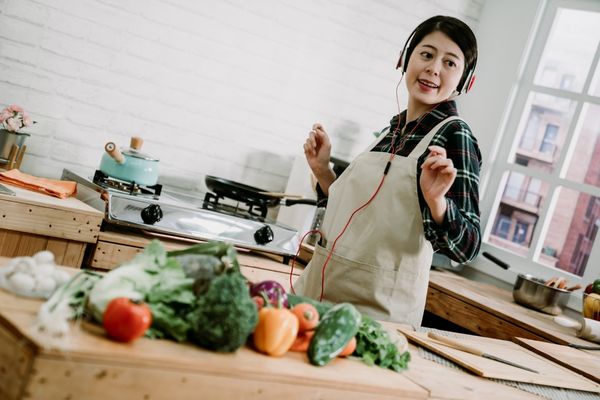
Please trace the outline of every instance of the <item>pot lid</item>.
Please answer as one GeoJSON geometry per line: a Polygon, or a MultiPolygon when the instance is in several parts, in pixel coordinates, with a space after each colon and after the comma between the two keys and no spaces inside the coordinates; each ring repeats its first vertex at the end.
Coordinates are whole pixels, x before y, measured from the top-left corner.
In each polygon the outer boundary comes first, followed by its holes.
{"type": "Polygon", "coordinates": [[[131,157],[133,157],[149,161],[153,161],[157,162],[160,160],[149,155],[132,148],[121,149],[121,154],[131,157]]]}

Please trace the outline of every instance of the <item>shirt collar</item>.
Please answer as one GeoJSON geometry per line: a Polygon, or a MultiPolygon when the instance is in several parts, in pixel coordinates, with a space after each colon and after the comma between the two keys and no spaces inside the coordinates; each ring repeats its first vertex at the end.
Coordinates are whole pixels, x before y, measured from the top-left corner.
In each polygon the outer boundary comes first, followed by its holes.
{"type": "MultiPolygon", "coordinates": [[[[422,118],[420,124],[427,132],[441,121],[451,116],[458,116],[456,104],[454,100],[450,100],[437,104],[433,110],[429,112],[422,118]]],[[[406,109],[401,113],[393,117],[390,121],[390,125],[392,130],[398,125],[398,121],[400,118],[400,127],[404,126],[406,122],[406,109]]],[[[409,122],[407,128],[410,130],[419,119],[409,122]]]]}

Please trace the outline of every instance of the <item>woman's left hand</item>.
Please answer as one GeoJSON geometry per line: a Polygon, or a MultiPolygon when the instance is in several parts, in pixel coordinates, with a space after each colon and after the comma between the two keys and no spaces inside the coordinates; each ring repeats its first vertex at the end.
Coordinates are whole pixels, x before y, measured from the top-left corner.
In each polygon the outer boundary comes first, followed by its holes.
{"type": "Polygon", "coordinates": [[[424,198],[431,210],[434,218],[437,222],[437,217],[441,213],[441,221],[446,210],[445,196],[456,178],[457,172],[456,168],[454,168],[452,160],[446,157],[446,151],[443,147],[437,146],[429,146],[430,152],[426,159],[421,166],[422,169],[420,179],[420,184],[424,198]]]}

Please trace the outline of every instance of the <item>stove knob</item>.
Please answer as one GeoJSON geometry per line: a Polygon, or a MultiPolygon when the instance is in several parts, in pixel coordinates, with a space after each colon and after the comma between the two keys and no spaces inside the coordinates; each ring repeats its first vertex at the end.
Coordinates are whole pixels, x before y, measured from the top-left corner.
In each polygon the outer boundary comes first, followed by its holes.
{"type": "Polygon", "coordinates": [[[274,239],[274,235],[273,231],[269,225],[264,225],[264,226],[258,229],[254,234],[254,238],[257,244],[263,245],[268,243],[272,241],[274,239]]]}
{"type": "Polygon", "coordinates": [[[163,212],[158,204],[151,204],[143,209],[141,212],[141,217],[144,223],[151,225],[161,220],[163,216],[163,212]]]}

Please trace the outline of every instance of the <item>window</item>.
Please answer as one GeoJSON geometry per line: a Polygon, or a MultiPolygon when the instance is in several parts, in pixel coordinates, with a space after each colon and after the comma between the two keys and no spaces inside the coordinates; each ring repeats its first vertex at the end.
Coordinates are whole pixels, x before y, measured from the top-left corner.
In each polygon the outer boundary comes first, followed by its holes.
{"type": "Polygon", "coordinates": [[[505,239],[508,238],[511,222],[510,218],[507,216],[503,215],[499,215],[498,218],[494,231],[494,235],[501,238],[505,239]]]}
{"type": "Polygon", "coordinates": [[[600,60],[600,2],[592,0],[549,0],[546,4],[503,132],[503,141],[500,145],[484,196],[490,200],[481,221],[490,221],[484,227],[484,247],[495,248],[495,252],[509,260],[527,266],[528,272],[542,277],[562,275],[574,283],[589,283],[600,275],[600,240],[596,241],[600,217],[600,60]]]}
{"type": "Polygon", "coordinates": [[[559,127],[553,124],[548,124],[546,127],[542,142],[540,148],[540,153],[552,154],[555,148],[555,144],[559,127]]]}

